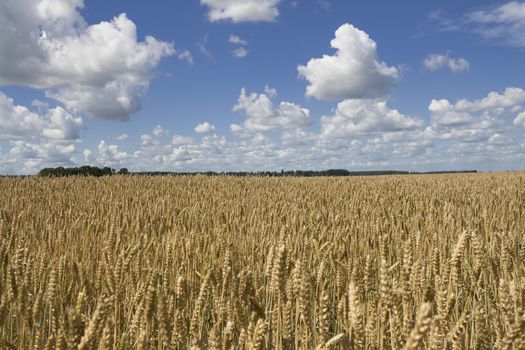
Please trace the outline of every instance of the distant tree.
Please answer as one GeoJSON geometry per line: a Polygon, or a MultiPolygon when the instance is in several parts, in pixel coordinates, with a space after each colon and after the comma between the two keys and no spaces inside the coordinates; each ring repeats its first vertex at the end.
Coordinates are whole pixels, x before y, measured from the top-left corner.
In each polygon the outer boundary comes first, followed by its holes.
{"type": "Polygon", "coordinates": [[[67,168],[62,167],[52,168],[45,168],[41,170],[38,174],[40,176],[50,176],[59,177],[80,175],[81,176],[93,176],[97,177],[105,175],[111,175],[115,173],[115,170],[108,167],[103,168],[103,169],[96,167],[86,165],[78,168],[77,167],[67,168]]]}
{"type": "Polygon", "coordinates": [[[43,170],[42,168],[38,174],[40,176],[52,176],[53,174],[54,169],[50,168],[43,168],[43,170]]]}
{"type": "Polygon", "coordinates": [[[128,174],[129,172],[127,168],[121,168],[118,172],[118,174],[128,174]]]}

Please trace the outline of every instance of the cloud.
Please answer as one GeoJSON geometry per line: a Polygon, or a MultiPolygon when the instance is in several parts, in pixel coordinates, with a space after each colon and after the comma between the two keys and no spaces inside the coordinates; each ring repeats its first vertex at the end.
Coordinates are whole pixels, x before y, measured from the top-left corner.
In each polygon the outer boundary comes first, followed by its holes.
{"type": "Polygon", "coordinates": [[[325,11],[329,11],[332,5],[330,1],[328,0],[317,0],[317,4],[319,8],[325,11]]]}
{"type": "Polygon", "coordinates": [[[276,108],[271,100],[277,93],[275,89],[267,88],[265,90],[270,93],[270,97],[265,93],[259,94],[255,93],[247,94],[245,88],[243,88],[236,104],[233,109],[235,111],[244,111],[246,118],[242,126],[235,124],[230,127],[230,130],[235,133],[247,132],[251,133],[299,128],[307,126],[312,123],[309,110],[291,102],[281,102],[276,108]]]}
{"type": "Polygon", "coordinates": [[[431,113],[434,126],[444,126],[449,127],[465,125],[472,123],[473,119],[470,114],[464,111],[458,111],[449,101],[445,99],[437,100],[433,99],[429,105],[428,109],[431,113]]]}
{"type": "Polygon", "coordinates": [[[172,138],[172,144],[178,146],[182,145],[186,145],[195,143],[195,140],[191,137],[186,136],[182,135],[174,135],[172,138]]]}
{"type": "Polygon", "coordinates": [[[502,109],[513,108],[522,104],[525,102],[525,90],[520,88],[512,87],[508,87],[502,93],[496,92],[490,92],[485,98],[478,100],[470,101],[466,99],[458,100],[455,106],[456,110],[472,112],[487,111],[491,110],[496,113],[501,112],[502,109]]]}
{"type": "Polygon", "coordinates": [[[10,141],[11,147],[8,156],[7,162],[15,165],[17,169],[17,173],[34,173],[39,169],[45,166],[47,167],[54,166],[73,166],[74,164],[72,158],[76,150],[75,144],[65,144],[53,142],[38,141],[34,142],[30,142],[23,140],[10,141]]]}
{"type": "Polygon", "coordinates": [[[89,165],[90,165],[94,164],[93,153],[92,151],[88,149],[84,149],[84,150],[82,153],[82,154],[84,158],[84,162],[89,165]]]}
{"type": "Polygon", "coordinates": [[[83,123],[81,117],[74,117],[70,114],[60,107],[55,107],[57,108],[50,109],[46,117],[50,121],[43,129],[42,135],[47,139],[60,140],[70,140],[79,139],[79,133],[83,128],[83,123]]]}
{"type": "MultiPolygon", "coordinates": [[[[359,168],[388,168],[394,164],[424,159],[428,156],[427,152],[432,146],[425,138],[421,130],[412,130],[370,135],[366,134],[358,135],[360,139],[353,138],[319,138],[319,135],[303,128],[287,128],[282,131],[280,140],[260,132],[252,132],[249,137],[234,138],[230,139],[216,134],[208,134],[198,140],[182,135],[173,136],[172,142],[162,140],[152,135],[148,144],[140,146],[135,150],[126,152],[127,158],[118,161],[132,170],[150,169],[161,170],[191,171],[258,170],[301,169],[318,169],[334,167],[359,168]]],[[[124,152],[118,149],[113,149],[114,153],[124,152]]],[[[112,159],[107,154],[104,159],[112,159]]]]}
{"type": "Polygon", "coordinates": [[[141,145],[147,145],[151,143],[152,139],[152,137],[151,136],[147,134],[143,134],[144,135],[141,135],[140,139],[141,141],[141,145]]]}
{"type": "Polygon", "coordinates": [[[29,0],[21,2],[16,0],[7,0],[0,3],[0,84],[11,84],[22,85],[45,90],[47,97],[57,100],[69,109],[104,119],[126,119],[140,108],[140,99],[148,87],[155,69],[163,57],[174,54],[173,45],[147,35],[144,42],[138,41],[136,25],[123,13],[109,21],[105,21],[89,26],[80,14],[79,9],[83,7],[83,0],[29,0]]]}
{"type": "Polygon", "coordinates": [[[243,39],[236,35],[231,34],[229,38],[229,43],[237,45],[241,45],[245,46],[248,44],[246,40],[243,39]]]}
{"type": "Polygon", "coordinates": [[[9,153],[0,154],[0,173],[32,174],[45,166],[75,166],[74,157],[76,150],[75,143],[80,142],[80,134],[84,129],[82,118],[74,116],[61,107],[50,108],[46,103],[37,102],[32,104],[38,111],[31,110],[27,107],[15,104],[14,100],[0,92],[0,141],[7,141],[10,146],[9,153]],[[12,169],[17,169],[13,173],[12,169]]]}
{"type": "Polygon", "coordinates": [[[127,141],[129,139],[129,135],[125,133],[123,134],[122,134],[117,137],[116,138],[117,141],[127,141]]]}
{"type": "Polygon", "coordinates": [[[309,145],[318,139],[318,135],[312,132],[307,131],[302,128],[296,128],[292,129],[286,129],[282,132],[281,136],[281,140],[284,145],[309,145]]]}
{"type": "MultiPolygon", "coordinates": [[[[350,99],[339,102],[333,112],[321,118],[319,127],[313,125],[309,110],[291,102],[276,102],[277,90],[266,86],[263,93],[249,93],[243,88],[233,109],[243,113],[241,123],[229,125],[232,135],[221,136],[208,121],[196,126],[204,132],[198,137],[176,134],[161,126],[153,124],[150,132],[128,142],[125,149],[102,140],[92,149],[77,149],[78,139],[49,139],[53,134],[63,136],[69,132],[48,132],[44,135],[44,129],[68,130],[46,110],[35,112],[17,105],[5,97],[0,110],[18,111],[17,121],[28,120],[37,127],[8,139],[8,148],[0,151],[0,172],[34,173],[46,166],[79,166],[87,163],[99,166],[126,167],[132,170],[200,171],[306,169],[348,168],[353,170],[376,169],[435,170],[474,168],[485,170],[513,168],[525,159],[525,143],[523,139],[525,124],[525,90],[513,87],[489,93],[478,99],[461,99],[454,101],[435,99],[429,102],[430,123],[425,123],[420,119],[393,108],[383,99],[350,99]]],[[[1,118],[0,125],[8,125],[1,118]]]]}
{"type": "Polygon", "coordinates": [[[201,4],[208,6],[208,14],[207,14],[209,21],[214,22],[224,20],[229,20],[235,23],[244,22],[273,21],[280,14],[277,7],[280,1],[281,0],[201,0],[201,4]]]}
{"type": "MultiPolygon", "coordinates": [[[[525,90],[513,87],[508,87],[502,93],[498,92],[489,92],[486,97],[476,100],[459,99],[456,103],[452,103],[445,99],[438,100],[434,99],[431,101],[428,108],[431,114],[431,124],[426,131],[429,136],[436,139],[449,140],[453,140],[466,143],[479,143],[487,141],[496,134],[502,135],[507,134],[510,129],[508,124],[510,120],[507,115],[511,114],[516,110],[520,109],[525,102],[525,90]]],[[[514,120],[514,124],[519,126],[519,121],[514,120]]]]}
{"type": "Polygon", "coordinates": [[[525,112],[522,112],[517,115],[517,117],[513,120],[513,124],[516,125],[520,126],[524,128],[525,128],[525,112]]]}
{"type": "Polygon", "coordinates": [[[152,133],[153,133],[154,136],[163,136],[168,134],[168,131],[165,129],[160,125],[156,125],[153,129],[152,133]]]}
{"type": "Polygon", "coordinates": [[[236,45],[241,45],[241,46],[233,50],[232,51],[232,55],[237,58],[243,58],[247,56],[248,54],[248,50],[244,47],[248,44],[247,41],[246,41],[235,35],[230,35],[229,42],[236,45]]]}
{"type": "Polygon", "coordinates": [[[37,108],[37,110],[47,110],[49,109],[49,105],[47,102],[41,101],[37,99],[33,99],[31,103],[32,106],[37,108]]]}
{"type": "Polygon", "coordinates": [[[470,65],[468,61],[463,58],[452,58],[447,54],[431,54],[422,62],[425,68],[431,71],[435,71],[440,69],[446,67],[452,71],[453,73],[457,73],[467,71],[470,69],[470,65]]]}
{"type": "Polygon", "coordinates": [[[124,165],[126,160],[131,156],[126,152],[120,151],[117,145],[107,145],[105,141],[101,140],[97,147],[98,151],[98,155],[97,160],[98,163],[107,166],[113,166],[124,165]]]}
{"type": "Polygon", "coordinates": [[[399,81],[399,73],[397,68],[388,66],[383,62],[378,60],[376,43],[363,31],[349,24],[344,24],[335,31],[335,38],[331,41],[331,45],[337,52],[333,55],[325,55],[321,58],[313,58],[306,64],[298,67],[299,75],[309,81],[305,95],[322,100],[334,100],[378,97],[386,94],[399,81]]]}
{"type": "Polygon", "coordinates": [[[180,60],[184,60],[185,61],[189,64],[192,65],[194,64],[193,57],[190,51],[188,50],[183,50],[177,54],[177,56],[180,60]]]}
{"type": "Polygon", "coordinates": [[[512,46],[525,47],[525,2],[512,1],[495,7],[474,11],[468,14],[466,20],[467,24],[471,26],[471,30],[480,34],[487,39],[492,40],[500,40],[512,46]]]}
{"type": "Polygon", "coordinates": [[[215,131],[215,127],[214,125],[207,122],[202,122],[204,123],[200,123],[194,128],[195,132],[200,133],[211,133],[215,131]]]}
{"type": "Polygon", "coordinates": [[[84,128],[82,118],[73,116],[61,107],[47,109],[44,114],[39,114],[31,111],[25,106],[16,105],[12,99],[0,92],[0,139],[9,140],[23,139],[68,140],[75,140],[79,138],[79,132],[84,128]]]}
{"type": "Polygon", "coordinates": [[[264,89],[264,92],[268,97],[273,98],[277,96],[277,90],[275,88],[269,87],[271,86],[266,85],[264,89]]]}
{"type": "Polygon", "coordinates": [[[248,55],[248,51],[243,47],[240,47],[232,51],[233,56],[237,58],[243,58],[247,56],[248,55]]]}
{"type": "Polygon", "coordinates": [[[433,12],[430,16],[430,20],[438,24],[438,30],[452,32],[465,32],[477,34],[486,40],[494,43],[498,45],[502,44],[514,47],[525,47],[525,2],[521,1],[512,1],[502,4],[487,6],[455,17],[438,11],[433,12]]]}
{"type": "Polygon", "coordinates": [[[199,52],[209,60],[213,60],[214,58],[210,51],[207,49],[208,39],[208,34],[206,34],[200,42],[198,42],[195,44],[199,52]]]}
{"type": "Polygon", "coordinates": [[[394,132],[418,129],[422,128],[424,124],[422,120],[404,115],[397,110],[389,108],[386,101],[369,99],[370,100],[346,100],[338,104],[334,116],[325,116],[321,118],[321,136],[325,138],[344,137],[362,134],[370,134],[377,133],[394,132]]]}

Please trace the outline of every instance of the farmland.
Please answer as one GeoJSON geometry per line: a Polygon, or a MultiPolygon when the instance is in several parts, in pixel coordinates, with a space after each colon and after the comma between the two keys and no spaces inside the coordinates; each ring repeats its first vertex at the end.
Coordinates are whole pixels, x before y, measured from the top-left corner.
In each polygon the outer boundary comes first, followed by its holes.
{"type": "Polygon", "coordinates": [[[51,178],[0,178],[0,347],[23,349],[320,349],[426,349],[525,349],[525,173],[498,174],[415,175],[341,178],[288,178],[205,176],[127,176],[51,178]]]}

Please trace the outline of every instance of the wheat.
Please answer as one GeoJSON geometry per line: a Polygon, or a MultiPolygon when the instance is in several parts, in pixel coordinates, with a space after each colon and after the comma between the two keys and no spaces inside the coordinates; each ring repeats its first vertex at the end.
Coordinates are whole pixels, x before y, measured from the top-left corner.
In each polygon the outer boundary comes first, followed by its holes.
{"type": "Polygon", "coordinates": [[[522,265],[525,258],[525,174],[521,173],[495,174],[396,176],[365,178],[301,178],[177,176],[156,177],[120,176],[97,178],[0,178],[0,347],[12,349],[258,349],[333,349],[442,348],[516,349],[525,347],[525,270],[522,265]]]}
{"type": "Polygon", "coordinates": [[[432,317],[431,318],[432,307],[430,303],[425,303],[421,305],[418,313],[415,325],[409,336],[409,337],[404,347],[405,350],[414,349],[418,349],[422,345],[423,341],[423,337],[425,336],[428,329],[431,323],[432,317]]]}

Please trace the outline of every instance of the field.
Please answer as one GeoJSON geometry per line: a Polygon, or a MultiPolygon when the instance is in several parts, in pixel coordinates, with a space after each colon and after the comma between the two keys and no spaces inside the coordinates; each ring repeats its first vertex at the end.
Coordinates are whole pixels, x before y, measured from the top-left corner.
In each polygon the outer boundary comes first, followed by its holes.
{"type": "Polygon", "coordinates": [[[390,349],[525,349],[525,173],[499,174],[429,175],[342,178],[184,177],[152,177],[114,176],[99,178],[0,178],[0,348],[25,349],[390,349]]]}

